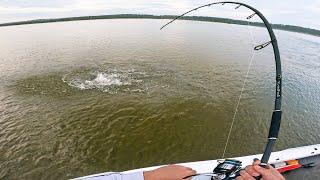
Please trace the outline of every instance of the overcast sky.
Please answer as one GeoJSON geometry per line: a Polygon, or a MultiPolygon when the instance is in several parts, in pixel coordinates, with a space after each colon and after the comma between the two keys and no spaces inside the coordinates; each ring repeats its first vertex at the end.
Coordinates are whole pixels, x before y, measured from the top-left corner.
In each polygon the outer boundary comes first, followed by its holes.
{"type": "MultiPolygon", "coordinates": [[[[54,18],[76,16],[78,16],[112,14],[129,14],[127,13],[152,14],[156,15],[163,14],[178,15],[194,7],[216,1],[202,0],[0,0],[0,23],[24,20],[47,18],[54,18]]],[[[248,3],[262,12],[270,22],[275,23],[295,25],[313,28],[320,30],[320,0],[243,0],[240,2],[248,3]]],[[[221,17],[227,16],[232,18],[236,17],[241,18],[248,13],[241,10],[236,11],[231,8],[218,6],[216,7],[211,7],[190,15],[216,16],[221,17]]]]}

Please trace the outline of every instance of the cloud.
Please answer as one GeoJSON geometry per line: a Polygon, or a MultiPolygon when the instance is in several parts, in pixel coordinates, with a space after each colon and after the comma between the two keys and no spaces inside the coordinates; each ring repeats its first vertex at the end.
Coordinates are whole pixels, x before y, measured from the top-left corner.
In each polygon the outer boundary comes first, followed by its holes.
{"type": "Polygon", "coordinates": [[[119,6],[114,6],[107,4],[102,1],[97,0],[93,0],[89,1],[79,0],[80,1],[75,1],[71,4],[62,5],[58,7],[54,7],[46,6],[48,7],[38,6],[33,5],[28,7],[22,6],[1,6],[0,4],[0,14],[11,14],[28,13],[30,14],[41,13],[64,12],[81,11],[83,10],[88,11],[105,10],[118,7],[119,6]]]}
{"type": "Polygon", "coordinates": [[[64,12],[67,10],[63,8],[59,8],[41,7],[18,7],[12,6],[8,8],[4,7],[0,7],[0,14],[12,14],[29,13],[41,13],[46,12],[44,13],[53,12],[64,12]]]}

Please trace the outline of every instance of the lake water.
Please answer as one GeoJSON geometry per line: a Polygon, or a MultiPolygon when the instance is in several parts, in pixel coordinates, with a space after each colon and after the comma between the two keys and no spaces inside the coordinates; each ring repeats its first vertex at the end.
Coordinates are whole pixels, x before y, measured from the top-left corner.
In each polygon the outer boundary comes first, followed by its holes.
{"type": "MultiPolygon", "coordinates": [[[[0,30],[0,179],[64,179],[108,171],[118,171],[155,165],[182,162],[216,159],[221,157],[236,105],[254,47],[269,40],[266,30],[262,28],[202,22],[179,21],[163,30],[158,30],[167,20],[139,20],[103,20],[71,22],[5,27],[0,30]]],[[[276,144],[275,150],[320,143],[320,38],[301,34],[275,30],[279,43],[283,67],[283,120],[279,139],[276,144]]],[[[275,86],[275,68],[272,47],[268,47],[256,52],[239,107],[226,156],[231,157],[262,153],[264,148],[274,104],[275,86]]],[[[312,169],[297,174],[287,174],[293,179],[310,178],[320,176],[319,171],[312,169]]]]}

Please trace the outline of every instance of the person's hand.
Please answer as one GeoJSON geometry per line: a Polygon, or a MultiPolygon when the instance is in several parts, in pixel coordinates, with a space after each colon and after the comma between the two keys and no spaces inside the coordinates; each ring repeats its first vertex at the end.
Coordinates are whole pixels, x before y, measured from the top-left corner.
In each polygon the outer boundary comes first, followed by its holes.
{"type": "MultiPolygon", "coordinates": [[[[144,172],[144,180],[181,180],[186,177],[189,176],[195,175],[197,173],[193,169],[186,167],[178,165],[169,165],[150,171],[144,172]]],[[[187,178],[190,179],[192,178],[187,178]]]]}
{"type": "Polygon", "coordinates": [[[276,169],[269,165],[268,164],[268,168],[264,168],[259,166],[260,162],[259,160],[255,161],[254,161],[253,165],[251,165],[247,166],[244,170],[240,171],[240,176],[237,177],[236,180],[255,180],[255,177],[262,176],[261,180],[285,180],[285,179],[276,169]]]}

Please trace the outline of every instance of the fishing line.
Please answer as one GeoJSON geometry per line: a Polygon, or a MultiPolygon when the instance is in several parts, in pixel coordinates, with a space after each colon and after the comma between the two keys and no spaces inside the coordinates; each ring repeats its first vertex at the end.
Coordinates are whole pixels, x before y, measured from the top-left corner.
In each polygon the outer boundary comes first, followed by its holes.
{"type": "MultiPolygon", "coordinates": [[[[232,121],[228,134],[226,142],[224,148],[222,156],[222,159],[224,159],[225,155],[229,142],[229,141],[234,124],[235,120],[237,114],[241,99],[242,99],[243,92],[246,85],[247,80],[255,55],[255,51],[253,51],[252,56],[251,54],[250,60],[246,74],[242,86],[238,100],[236,106],[233,116],[232,121]]],[[[247,24],[250,34],[251,38],[251,42],[254,44],[255,42],[252,31],[252,27],[250,27],[250,23],[251,22],[247,21],[248,24],[247,24]]],[[[239,8],[239,7],[240,6],[236,7],[239,8]]]]}

